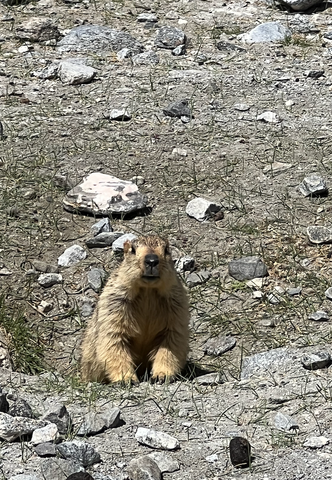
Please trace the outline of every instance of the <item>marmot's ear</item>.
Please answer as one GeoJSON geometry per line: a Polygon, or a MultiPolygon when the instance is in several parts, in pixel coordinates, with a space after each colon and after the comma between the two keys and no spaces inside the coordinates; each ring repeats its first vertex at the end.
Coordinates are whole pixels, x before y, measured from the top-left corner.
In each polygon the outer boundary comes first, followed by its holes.
{"type": "Polygon", "coordinates": [[[165,254],[170,254],[171,252],[169,242],[168,240],[165,240],[165,254]]]}
{"type": "Polygon", "coordinates": [[[129,249],[130,251],[131,246],[131,242],[128,240],[124,243],[124,247],[123,247],[125,255],[127,252],[128,254],[129,249]]]}

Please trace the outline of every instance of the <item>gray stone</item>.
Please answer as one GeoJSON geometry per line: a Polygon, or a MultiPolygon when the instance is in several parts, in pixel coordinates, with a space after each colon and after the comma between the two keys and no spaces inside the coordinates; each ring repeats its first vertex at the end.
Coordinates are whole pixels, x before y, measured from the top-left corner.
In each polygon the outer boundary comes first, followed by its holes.
{"type": "Polygon", "coordinates": [[[230,440],[229,449],[230,457],[232,464],[236,467],[248,467],[251,462],[251,445],[247,439],[239,436],[236,436],[230,440]]]}
{"type": "Polygon", "coordinates": [[[202,284],[208,281],[211,277],[211,272],[204,270],[200,270],[202,271],[190,273],[186,278],[186,284],[187,284],[189,288],[202,284]]]}
{"type": "Polygon", "coordinates": [[[280,122],[280,118],[279,117],[275,112],[267,111],[257,116],[257,120],[260,121],[267,123],[278,123],[280,122]]]}
{"type": "Polygon", "coordinates": [[[161,480],[162,476],[161,477],[161,472],[156,462],[152,459],[147,456],[144,456],[131,460],[128,466],[128,472],[130,480],[161,480]]]}
{"type": "Polygon", "coordinates": [[[52,457],[56,456],[56,448],[55,444],[50,442],[45,442],[47,443],[42,443],[35,446],[34,450],[36,454],[40,457],[52,457]]]}
{"type": "Polygon", "coordinates": [[[41,42],[53,39],[58,39],[60,35],[59,29],[55,23],[53,23],[51,19],[39,17],[33,17],[28,20],[17,26],[15,32],[16,37],[22,40],[28,40],[32,42],[41,42]]]}
{"type": "Polygon", "coordinates": [[[59,435],[58,429],[56,425],[52,423],[49,424],[41,428],[35,429],[32,435],[31,442],[34,446],[35,445],[41,444],[47,442],[54,442],[58,439],[59,435]]]}
{"type": "Polygon", "coordinates": [[[305,196],[309,196],[310,195],[314,196],[323,195],[327,193],[328,191],[327,187],[326,182],[323,178],[316,174],[312,174],[306,177],[305,177],[301,184],[299,185],[299,189],[301,193],[305,196]]]}
{"type": "Polygon", "coordinates": [[[282,300],[281,296],[276,292],[274,293],[269,293],[267,297],[270,304],[275,305],[279,304],[282,300]]]}
{"type": "Polygon", "coordinates": [[[7,394],[6,399],[8,403],[8,408],[9,406],[7,413],[12,416],[17,417],[15,416],[30,418],[34,418],[33,412],[31,407],[27,401],[19,397],[15,394],[7,394]]]}
{"type": "Polygon", "coordinates": [[[172,473],[179,470],[180,468],[179,462],[168,455],[162,452],[153,452],[149,454],[148,453],[147,457],[151,458],[158,466],[162,474],[163,473],[172,473]]]}
{"type": "Polygon", "coordinates": [[[238,111],[242,111],[242,112],[250,110],[250,105],[241,103],[236,103],[238,104],[234,104],[234,109],[238,111]]]}
{"type": "Polygon", "coordinates": [[[50,458],[43,461],[40,468],[43,479],[48,480],[66,480],[72,474],[78,472],[84,472],[85,470],[83,466],[77,462],[72,460],[68,460],[56,458],[50,458]]]}
{"type": "Polygon", "coordinates": [[[176,56],[180,56],[185,54],[186,52],[186,45],[184,44],[178,46],[172,50],[172,55],[176,56]]]}
{"type": "Polygon", "coordinates": [[[206,343],[202,347],[205,354],[210,355],[219,356],[235,347],[236,343],[236,339],[234,337],[222,335],[208,339],[206,343]]]}
{"type": "Polygon", "coordinates": [[[124,48],[128,48],[134,53],[141,53],[143,46],[133,37],[130,34],[110,28],[106,26],[90,25],[82,25],[72,29],[58,44],[58,49],[60,52],[79,51],[90,51],[98,54],[103,51],[118,51],[124,48]]]}
{"type": "Polygon", "coordinates": [[[137,21],[140,22],[146,22],[155,23],[159,20],[158,19],[157,15],[153,13],[149,13],[143,12],[137,16],[137,21]]]}
{"type": "Polygon", "coordinates": [[[132,57],[132,61],[135,66],[144,65],[156,65],[158,64],[160,60],[158,54],[151,50],[148,50],[148,51],[135,55],[132,57]]]}
{"type": "Polygon", "coordinates": [[[191,110],[188,105],[188,100],[184,99],[183,100],[179,100],[171,103],[165,108],[163,110],[164,115],[172,117],[178,117],[176,118],[186,117],[191,118],[192,114],[191,110]]]}
{"type": "Polygon", "coordinates": [[[112,245],[112,250],[115,252],[122,252],[124,248],[124,243],[127,241],[132,241],[138,238],[137,237],[137,236],[133,234],[129,233],[130,234],[124,234],[114,241],[112,245]]]}
{"type": "Polygon", "coordinates": [[[103,218],[91,226],[91,231],[94,236],[98,235],[98,234],[107,232],[112,232],[113,230],[110,221],[111,220],[107,217],[108,218],[103,218]]]}
{"type": "Polygon", "coordinates": [[[102,269],[96,268],[92,268],[88,273],[88,283],[91,289],[92,288],[95,292],[99,293],[101,290],[106,278],[106,272],[102,269]]]}
{"type": "Polygon", "coordinates": [[[148,446],[152,448],[160,449],[165,450],[174,450],[180,448],[180,445],[177,439],[164,432],[154,430],[141,427],[139,427],[135,435],[136,440],[140,443],[148,446]]]}
{"type": "Polygon", "coordinates": [[[158,31],[155,41],[155,45],[160,48],[170,49],[172,50],[178,46],[186,43],[186,36],[182,30],[174,27],[168,26],[162,26],[158,31]]]}
{"type": "Polygon", "coordinates": [[[324,76],[325,72],[324,70],[309,70],[305,72],[305,75],[309,78],[317,79],[323,76],[324,76]]]}
{"type": "Polygon", "coordinates": [[[72,427],[72,421],[69,413],[65,405],[61,404],[55,404],[43,415],[42,419],[48,421],[57,425],[59,433],[67,436],[70,432],[72,427]]]}
{"type": "Polygon", "coordinates": [[[311,243],[317,244],[328,243],[332,242],[332,229],[327,227],[321,226],[308,226],[307,228],[307,232],[308,238],[311,243]]]}
{"type": "Polygon", "coordinates": [[[186,207],[186,212],[188,216],[192,217],[201,222],[211,217],[222,209],[221,205],[203,198],[202,197],[198,197],[190,201],[189,201],[186,207]]]}
{"type": "Polygon", "coordinates": [[[88,248],[103,248],[111,246],[115,240],[123,235],[123,232],[102,232],[95,236],[86,240],[85,241],[85,245],[86,244],[88,248]]]}
{"type": "Polygon", "coordinates": [[[95,450],[91,444],[84,442],[74,440],[72,441],[67,441],[57,445],[56,449],[60,454],[63,458],[68,459],[74,460],[81,464],[85,467],[90,466],[96,463],[100,462],[101,458],[99,453],[95,451],[95,450]]]}
{"type": "Polygon", "coordinates": [[[293,165],[288,163],[278,162],[276,161],[272,163],[267,165],[263,168],[263,173],[268,175],[272,175],[274,176],[276,175],[284,172],[291,168],[293,165]]]}
{"type": "Polygon", "coordinates": [[[307,439],[303,444],[304,447],[306,447],[314,449],[322,448],[324,446],[329,444],[330,443],[329,439],[323,436],[315,436],[307,438],[307,439]]]}
{"type": "Polygon", "coordinates": [[[78,263],[83,260],[87,257],[87,253],[86,252],[81,246],[77,245],[72,245],[71,247],[67,248],[64,252],[58,259],[58,265],[62,267],[69,267],[78,263]]]}
{"type": "Polygon", "coordinates": [[[82,302],[80,304],[80,314],[83,318],[87,318],[91,316],[93,313],[95,306],[96,302],[95,299],[85,296],[82,298],[82,302]]]}
{"type": "Polygon", "coordinates": [[[332,287],[330,287],[325,291],[325,295],[327,299],[332,300],[332,287]]]}
{"type": "Polygon", "coordinates": [[[214,463],[218,461],[219,458],[217,454],[212,454],[206,457],[205,458],[206,461],[210,463],[214,463]]]}
{"type": "Polygon", "coordinates": [[[274,420],[275,427],[280,430],[286,431],[289,432],[293,431],[299,428],[298,424],[295,419],[294,419],[290,416],[281,412],[278,412],[275,417],[274,420]]]}
{"type": "Polygon", "coordinates": [[[57,273],[58,271],[58,267],[54,265],[52,265],[46,262],[37,260],[33,260],[32,263],[35,269],[40,272],[47,273],[57,273]]]}
{"type": "Polygon", "coordinates": [[[195,379],[195,383],[202,386],[215,385],[224,383],[224,380],[222,376],[219,372],[212,372],[214,373],[210,373],[203,375],[199,376],[195,379]]]}
{"type": "Polygon", "coordinates": [[[58,72],[58,76],[62,82],[62,83],[70,85],[76,85],[90,83],[94,78],[97,72],[97,70],[91,67],[86,65],[82,65],[74,63],[67,61],[61,61],[59,65],[58,72]]]}
{"type": "Polygon", "coordinates": [[[36,71],[32,72],[32,75],[39,78],[44,80],[57,78],[59,66],[59,62],[55,62],[45,67],[41,70],[36,71]]]}
{"type": "Polygon", "coordinates": [[[38,283],[42,286],[46,288],[50,287],[57,284],[62,284],[63,280],[62,276],[61,274],[53,273],[44,273],[46,274],[41,274],[38,278],[38,283]]]}
{"type": "Polygon", "coordinates": [[[292,287],[287,289],[287,293],[289,296],[293,296],[300,295],[302,292],[302,287],[292,287]]]}
{"type": "Polygon", "coordinates": [[[331,357],[329,353],[327,352],[316,352],[318,353],[309,354],[304,356],[301,361],[304,368],[310,370],[314,370],[321,369],[327,367],[331,364],[331,357]]]}
{"type": "Polygon", "coordinates": [[[39,478],[34,475],[30,475],[21,474],[17,475],[16,475],[9,478],[9,480],[39,480],[39,478]]]}
{"type": "Polygon", "coordinates": [[[128,121],[132,118],[131,115],[126,108],[122,108],[124,109],[112,109],[110,112],[110,120],[117,121],[128,121]]]}
{"type": "Polygon", "coordinates": [[[77,433],[77,435],[81,436],[92,435],[99,433],[109,428],[115,428],[121,424],[121,413],[119,409],[115,407],[108,410],[102,413],[91,412],[85,415],[77,433]]]}
{"type": "Polygon", "coordinates": [[[279,0],[280,3],[289,7],[293,10],[298,11],[304,11],[308,9],[313,6],[321,4],[324,0],[279,0]]]}
{"type": "Polygon", "coordinates": [[[117,59],[121,61],[125,59],[130,58],[132,57],[132,53],[130,49],[128,48],[123,48],[117,52],[117,59]]]}
{"type": "Polygon", "coordinates": [[[265,277],[268,273],[267,268],[263,261],[259,257],[255,256],[250,256],[246,257],[242,257],[238,259],[232,260],[229,264],[229,275],[236,279],[240,281],[249,280],[259,277],[265,277]]]}
{"type": "Polygon", "coordinates": [[[257,43],[278,42],[282,42],[291,37],[291,32],[289,29],[278,22],[266,22],[256,27],[250,31],[246,33],[241,36],[242,41],[248,43],[257,43]]]}
{"type": "Polygon", "coordinates": [[[10,442],[25,435],[30,434],[35,430],[39,428],[44,427],[46,422],[42,420],[37,420],[25,417],[13,417],[9,414],[0,412],[0,438],[9,442],[10,442]]]}
{"type": "Polygon", "coordinates": [[[113,176],[100,173],[93,173],[88,176],[78,185],[68,192],[63,201],[65,209],[74,212],[80,211],[98,215],[125,214],[131,213],[144,208],[148,200],[138,191],[138,187],[132,182],[121,180],[113,176]]]}
{"type": "Polygon", "coordinates": [[[324,311],[316,311],[308,316],[309,321],[310,320],[317,321],[329,321],[329,315],[324,311]]]}
{"type": "Polygon", "coordinates": [[[175,267],[176,269],[179,273],[188,272],[186,271],[191,272],[195,269],[195,259],[189,256],[179,258],[175,263],[175,267]]]}
{"type": "Polygon", "coordinates": [[[247,379],[256,376],[262,377],[267,375],[270,376],[269,372],[284,368],[292,362],[294,362],[294,353],[290,351],[286,348],[279,348],[268,351],[259,353],[248,357],[244,357],[242,367],[241,375],[241,379],[247,379]]]}

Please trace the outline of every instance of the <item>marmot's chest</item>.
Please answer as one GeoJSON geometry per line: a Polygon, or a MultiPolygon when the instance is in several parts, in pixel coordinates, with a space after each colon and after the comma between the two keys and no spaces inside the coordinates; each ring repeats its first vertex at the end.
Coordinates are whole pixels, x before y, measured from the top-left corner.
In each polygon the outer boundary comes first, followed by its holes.
{"type": "Polygon", "coordinates": [[[133,310],[132,312],[138,327],[143,335],[149,333],[153,335],[167,328],[170,307],[170,303],[169,299],[158,294],[158,292],[150,288],[149,291],[138,296],[133,302],[133,310]]]}

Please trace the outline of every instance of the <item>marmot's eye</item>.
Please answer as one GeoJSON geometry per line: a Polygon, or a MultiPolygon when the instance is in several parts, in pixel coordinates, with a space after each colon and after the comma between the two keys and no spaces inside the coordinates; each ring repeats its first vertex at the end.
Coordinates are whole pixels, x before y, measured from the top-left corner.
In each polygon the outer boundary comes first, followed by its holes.
{"type": "Polygon", "coordinates": [[[136,247],[133,243],[131,247],[131,252],[132,254],[136,254],[136,247]]]}

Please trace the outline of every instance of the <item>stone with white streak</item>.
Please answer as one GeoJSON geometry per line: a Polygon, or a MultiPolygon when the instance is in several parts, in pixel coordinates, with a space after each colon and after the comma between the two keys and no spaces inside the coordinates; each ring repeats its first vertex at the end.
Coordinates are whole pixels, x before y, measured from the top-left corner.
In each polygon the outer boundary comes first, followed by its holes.
{"type": "Polygon", "coordinates": [[[62,267],[69,267],[78,263],[82,260],[83,260],[87,257],[87,253],[86,252],[81,246],[77,245],[72,245],[71,247],[67,248],[64,252],[58,259],[58,265],[62,267]]]}
{"type": "Polygon", "coordinates": [[[175,450],[180,448],[179,441],[175,438],[166,433],[150,429],[139,427],[135,435],[136,440],[140,443],[149,447],[154,448],[165,450],[175,450]]]}

